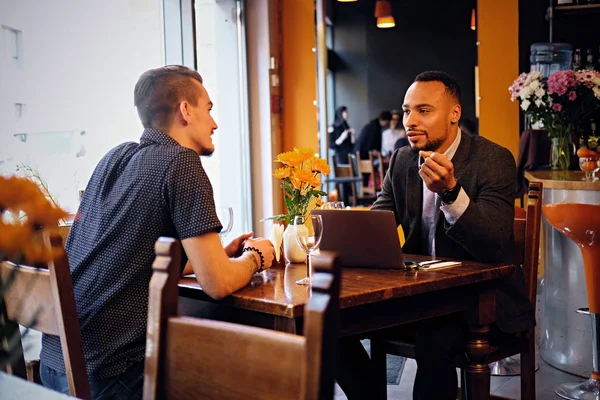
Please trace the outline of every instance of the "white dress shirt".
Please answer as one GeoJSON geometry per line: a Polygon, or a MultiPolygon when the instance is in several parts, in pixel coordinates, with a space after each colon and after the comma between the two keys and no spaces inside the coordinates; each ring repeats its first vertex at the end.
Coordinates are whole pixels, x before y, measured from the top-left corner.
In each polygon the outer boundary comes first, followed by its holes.
{"type": "MultiPolygon", "coordinates": [[[[422,222],[422,235],[425,247],[430,255],[435,256],[435,217],[437,206],[442,211],[447,222],[452,226],[459,219],[466,210],[470,202],[470,199],[462,187],[455,202],[451,204],[442,204],[440,197],[429,190],[425,184],[423,184],[423,199],[422,222]]],[[[444,154],[451,161],[459,146],[461,138],[461,131],[459,129],[455,140],[444,154]]],[[[421,165],[421,159],[419,156],[419,169],[421,165]]]]}

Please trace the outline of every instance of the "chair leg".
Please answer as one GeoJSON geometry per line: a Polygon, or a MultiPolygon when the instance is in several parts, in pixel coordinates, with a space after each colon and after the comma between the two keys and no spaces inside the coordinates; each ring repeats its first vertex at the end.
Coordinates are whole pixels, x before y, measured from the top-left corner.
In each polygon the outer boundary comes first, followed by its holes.
{"type": "Polygon", "coordinates": [[[385,351],[378,339],[371,339],[370,342],[371,360],[374,372],[376,383],[374,390],[374,399],[387,400],[387,356],[385,351]]]}
{"type": "Polygon", "coordinates": [[[526,351],[521,354],[521,400],[534,400],[536,391],[535,380],[535,334],[533,329],[529,329],[528,334],[528,338],[526,351]]]}
{"type": "Polygon", "coordinates": [[[466,371],[463,367],[460,370],[460,387],[461,385],[460,392],[460,400],[467,400],[466,389],[466,371]]]}
{"type": "Polygon", "coordinates": [[[40,371],[40,361],[38,360],[32,360],[27,362],[26,361],[27,379],[28,381],[36,383],[41,384],[40,371]]]}

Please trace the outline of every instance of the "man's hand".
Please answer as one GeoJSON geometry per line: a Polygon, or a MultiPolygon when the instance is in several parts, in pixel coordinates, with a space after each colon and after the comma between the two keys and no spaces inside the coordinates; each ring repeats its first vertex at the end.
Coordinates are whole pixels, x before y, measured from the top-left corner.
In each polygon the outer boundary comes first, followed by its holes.
{"type": "MultiPolygon", "coordinates": [[[[253,247],[258,249],[262,253],[264,261],[263,269],[267,269],[271,267],[273,263],[274,259],[275,252],[274,247],[271,241],[267,239],[263,238],[247,239],[243,248],[249,247],[253,247]]],[[[253,251],[249,251],[256,257],[259,268],[261,264],[260,255],[253,251]]]]}
{"type": "Polygon", "coordinates": [[[226,253],[229,258],[239,257],[242,253],[242,251],[247,240],[253,236],[253,232],[249,232],[242,235],[232,240],[224,249],[226,253]]]}
{"type": "Polygon", "coordinates": [[[426,151],[420,151],[419,155],[425,159],[425,162],[421,164],[421,168],[419,172],[420,176],[429,190],[440,195],[446,190],[451,189],[456,185],[456,180],[454,176],[454,168],[452,163],[444,154],[426,151]]]}

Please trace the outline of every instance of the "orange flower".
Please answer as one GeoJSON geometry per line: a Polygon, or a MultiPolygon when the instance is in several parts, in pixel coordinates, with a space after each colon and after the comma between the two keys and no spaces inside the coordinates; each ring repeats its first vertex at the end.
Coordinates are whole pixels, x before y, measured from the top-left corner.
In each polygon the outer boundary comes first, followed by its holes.
{"type": "Polygon", "coordinates": [[[323,158],[315,157],[314,156],[311,160],[311,166],[313,171],[316,171],[324,174],[327,175],[331,173],[330,167],[327,163],[323,158]]]}
{"type": "Polygon", "coordinates": [[[31,226],[18,224],[14,225],[9,224],[5,224],[0,221],[0,253],[10,257],[19,251],[23,245],[29,238],[32,232],[31,226]]]}
{"type": "Polygon", "coordinates": [[[300,190],[303,184],[303,183],[301,180],[294,176],[293,175],[290,179],[290,180],[292,184],[295,189],[300,190]]]}
{"type": "Polygon", "coordinates": [[[288,210],[288,214],[284,216],[288,222],[292,221],[294,216],[307,214],[309,204],[313,204],[312,199],[324,194],[320,189],[321,183],[320,178],[320,174],[330,174],[330,168],[325,160],[316,156],[313,150],[309,148],[301,148],[295,147],[293,151],[285,152],[278,155],[274,161],[284,164],[282,168],[278,168],[273,172],[273,176],[282,180],[282,186],[286,200],[286,206],[288,210]]]}
{"type": "Polygon", "coordinates": [[[315,204],[318,208],[319,207],[323,206],[324,202],[321,198],[317,197],[315,199],[315,204]]]}
{"type": "Polygon", "coordinates": [[[321,185],[321,179],[320,181],[319,175],[315,175],[308,183],[314,188],[322,186],[321,185]]]}
{"type": "Polygon", "coordinates": [[[43,194],[37,185],[29,179],[19,178],[14,176],[8,177],[0,176],[0,209],[17,210],[19,205],[29,200],[43,195],[43,194]]]}
{"type": "Polygon", "coordinates": [[[0,217],[0,253],[12,259],[20,253],[24,254],[26,262],[44,262],[50,260],[54,254],[52,249],[46,249],[41,240],[40,230],[35,231],[34,227],[41,226],[45,228],[57,226],[59,220],[65,218],[68,214],[50,201],[36,183],[26,178],[8,177],[0,176],[0,211],[7,210],[18,216],[24,211],[27,218],[15,221],[11,224],[4,223],[0,217]]]}
{"type": "Polygon", "coordinates": [[[45,226],[56,226],[59,220],[69,216],[64,210],[57,208],[46,198],[42,194],[42,197],[37,197],[28,201],[20,206],[20,209],[26,213],[28,220],[31,224],[45,226]]]}
{"type": "Polygon", "coordinates": [[[298,167],[303,163],[301,162],[305,161],[302,155],[294,151],[289,151],[291,152],[286,152],[279,154],[275,160],[276,162],[280,162],[290,167],[298,167]]]}
{"type": "Polygon", "coordinates": [[[294,150],[294,152],[301,154],[304,159],[303,161],[309,160],[309,159],[313,157],[315,153],[314,152],[311,148],[301,148],[295,147],[294,150]]]}
{"type": "Polygon", "coordinates": [[[290,175],[290,168],[279,168],[274,171],[273,176],[279,179],[283,179],[289,177],[290,175]]]}
{"type": "Polygon", "coordinates": [[[294,170],[292,175],[304,183],[307,183],[312,182],[315,174],[310,170],[304,169],[300,169],[302,170],[294,170]]]}

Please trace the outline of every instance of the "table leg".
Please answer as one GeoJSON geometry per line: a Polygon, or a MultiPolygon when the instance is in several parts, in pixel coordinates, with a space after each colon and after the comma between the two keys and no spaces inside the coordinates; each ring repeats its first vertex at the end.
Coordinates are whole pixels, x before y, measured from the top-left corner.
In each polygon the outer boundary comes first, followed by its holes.
{"type": "Polygon", "coordinates": [[[490,371],[488,363],[488,358],[490,351],[490,346],[488,340],[488,336],[490,329],[489,325],[471,326],[469,329],[469,340],[467,346],[467,351],[470,362],[466,369],[466,389],[467,399],[472,400],[489,399],[490,389],[490,371]]]}
{"type": "Polygon", "coordinates": [[[274,321],[273,330],[283,332],[294,334],[300,334],[300,330],[298,328],[298,321],[294,318],[288,318],[280,316],[274,316],[274,321]]]}

